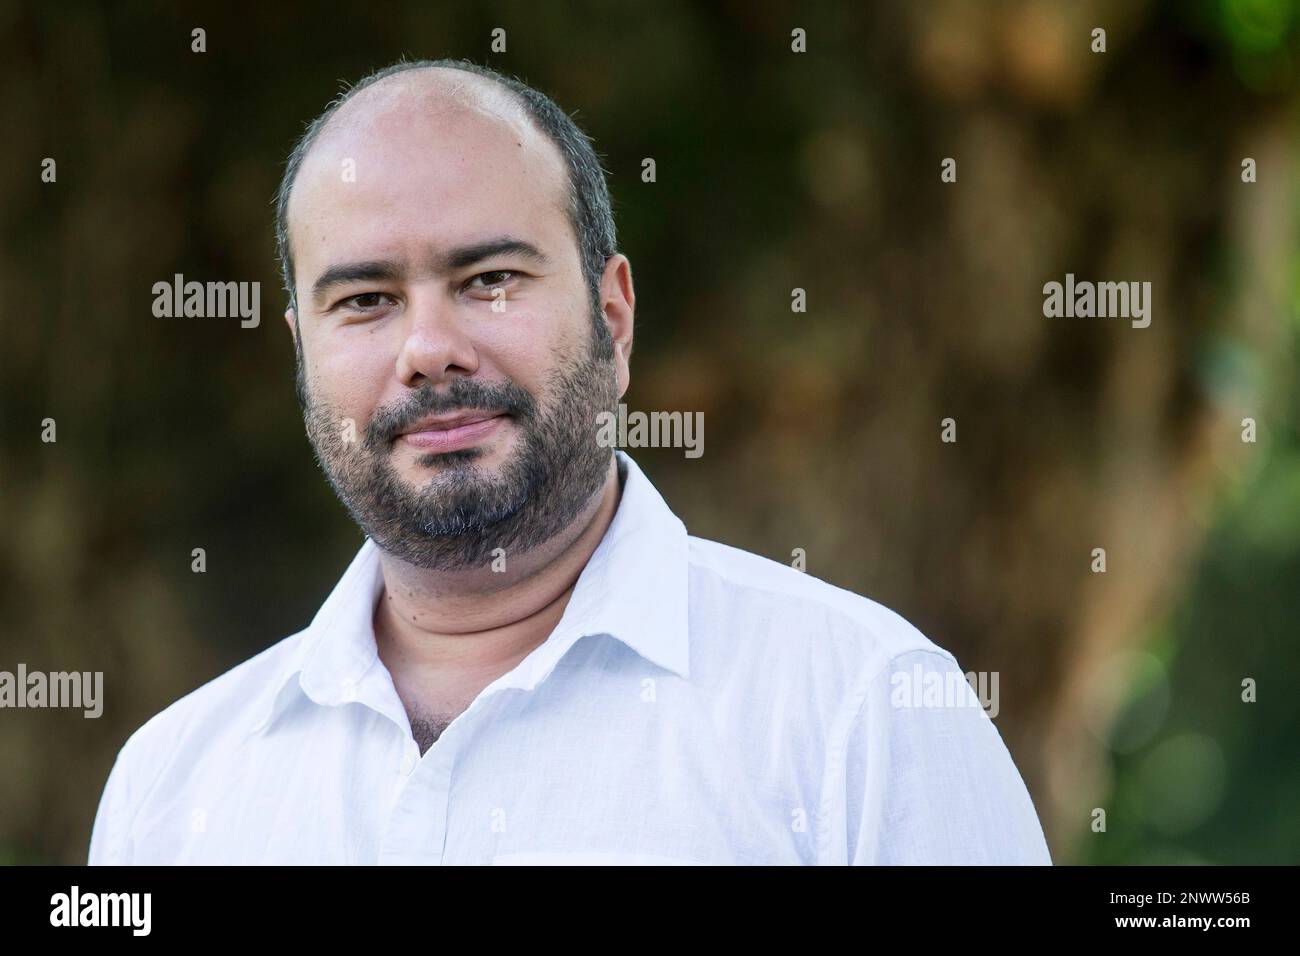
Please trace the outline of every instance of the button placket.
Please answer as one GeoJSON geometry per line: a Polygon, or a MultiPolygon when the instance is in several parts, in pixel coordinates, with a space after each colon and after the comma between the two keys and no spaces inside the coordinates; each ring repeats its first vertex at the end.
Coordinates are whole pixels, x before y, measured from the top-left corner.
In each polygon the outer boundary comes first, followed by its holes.
{"type": "Polygon", "coordinates": [[[410,741],[411,749],[406,749],[399,763],[398,791],[381,844],[379,859],[380,865],[441,865],[444,847],[447,821],[451,771],[455,762],[455,750],[441,738],[422,758],[414,757],[415,743],[410,741]]]}

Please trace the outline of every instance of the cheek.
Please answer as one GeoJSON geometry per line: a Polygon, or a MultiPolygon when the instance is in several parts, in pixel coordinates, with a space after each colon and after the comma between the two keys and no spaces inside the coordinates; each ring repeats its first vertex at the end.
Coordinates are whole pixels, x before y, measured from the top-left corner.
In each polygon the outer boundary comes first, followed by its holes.
{"type": "Polygon", "coordinates": [[[378,336],[337,334],[324,341],[311,342],[309,375],[313,393],[319,400],[326,401],[342,414],[364,421],[379,402],[388,382],[392,378],[395,360],[388,344],[379,341],[378,336]]]}
{"type": "Polygon", "coordinates": [[[541,399],[552,375],[562,368],[570,367],[584,356],[588,347],[589,325],[586,319],[571,314],[561,320],[557,311],[540,309],[517,312],[509,316],[510,321],[483,328],[479,341],[481,366],[480,372],[493,379],[507,378],[541,399]]]}
{"type": "Polygon", "coordinates": [[[551,348],[545,344],[531,341],[525,342],[515,338],[483,351],[480,372],[483,378],[494,381],[508,381],[528,392],[540,405],[544,406],[550,402],[549,380],[555,368],[557,360],[551,348]]]}

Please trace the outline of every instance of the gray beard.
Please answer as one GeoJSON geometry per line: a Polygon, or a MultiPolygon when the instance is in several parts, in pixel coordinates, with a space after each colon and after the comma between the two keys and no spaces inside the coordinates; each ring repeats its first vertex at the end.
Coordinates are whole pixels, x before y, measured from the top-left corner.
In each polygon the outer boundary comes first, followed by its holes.
{"type": "Polygon", "coordinates": [[[441,395],[427,382],[398,408],[380,408],[355,441],[347,441],[340,416],[324,403],[314,403],[306,386],[300,354],[295,383],[307,433],[321,469],[355,522],[385,552],[422,569],[450,571],[486,568],[497,555],[511,556],[534,550],[569,527],[603,486],[614,451],[597,443],[597,414],[616,410],[617,380],[612,361],[591,355],[552,376],[549,407],[541,410],[531,395],[514,383],[490,384],[457,377],[441,395]],[[419,462],[439,465],[441,471],[419,489],[407,484],[391,466],[396,431],[426,415],[467,408],[505,409],[520,433],[514,454],[497,477],[477,465],[478,449],[426,455],[419,462]]]}

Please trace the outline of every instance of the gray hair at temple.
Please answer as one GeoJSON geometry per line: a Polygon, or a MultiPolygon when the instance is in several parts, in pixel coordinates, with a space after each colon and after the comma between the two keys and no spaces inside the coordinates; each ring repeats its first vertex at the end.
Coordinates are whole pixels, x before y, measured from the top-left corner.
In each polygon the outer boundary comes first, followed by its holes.
{"type": "Polygon", "coordinates": [[[598,349],[606,357],[612,356],[612,345],[598,309],[600,283],[607,259],[617,252],[616,230],[606,176],[590,139],[552,99],[521,81],[466,59],[400,61],[368,75],[335,98],[318,117],[311,121],[289,155],[276,198],[276,244],[284,285],[292,308],[297,309],[292,256],[288,235],[287,216],[288,202],[296,176],[318,134],[334,114],[357,93],[386,78],[406,71],[438,67],[463,71],[488,79],[511,93],[537,128],[557,146],[567,166],[569,183],[568,216],[577,242],[583,274],[589,292],[598,349]]]}

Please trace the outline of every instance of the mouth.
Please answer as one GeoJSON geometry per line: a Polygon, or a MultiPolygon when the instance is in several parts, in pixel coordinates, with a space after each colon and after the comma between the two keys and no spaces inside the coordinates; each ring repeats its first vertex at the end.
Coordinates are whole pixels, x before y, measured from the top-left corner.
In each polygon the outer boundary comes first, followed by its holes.
{"type": "Polygon", "coordinates": [[[480,411],[425,418],[400,432],[396,439],[421,452],[449,452],[472,447],[490,438],[502,425],[509,416],[505,413],[480,411]]]}

